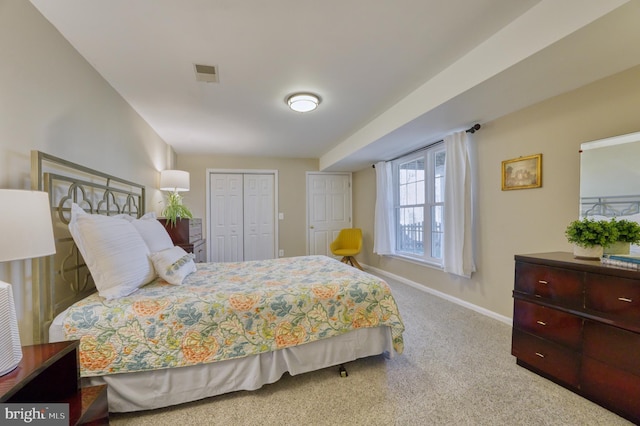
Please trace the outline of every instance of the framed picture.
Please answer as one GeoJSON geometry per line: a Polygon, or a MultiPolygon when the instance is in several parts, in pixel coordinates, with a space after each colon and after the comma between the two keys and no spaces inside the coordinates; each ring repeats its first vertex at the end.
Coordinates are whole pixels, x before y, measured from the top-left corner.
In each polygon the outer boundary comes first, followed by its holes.
{"type": "Polygon", "coordinates": [[[542,154],[538,154],[509,160],[502,161],[502,190],[526,189],[531,188],[537,188],[542,186],[542,154]]]}

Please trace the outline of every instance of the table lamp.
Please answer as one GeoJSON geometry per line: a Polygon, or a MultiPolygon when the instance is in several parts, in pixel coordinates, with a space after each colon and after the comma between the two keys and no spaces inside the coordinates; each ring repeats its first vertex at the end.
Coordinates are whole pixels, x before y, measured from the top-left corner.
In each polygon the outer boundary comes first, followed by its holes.
{"type": "MultiPolygon", "coordinates": [[[[47,256],[55,253],[55,247],[48,193],[39,191],[0,189],[0,262],[47,256]]],[[[11,285],[0,280],[0,376],[7,374],[16,368],[22,358],[22,353],[17,318],[11,285]]]]}
{"type": "Polygon", "coordinates": [[[177,170],[164,170],[160,172],[160,189],[164,191],[168,191],[179,192],[189,191],[190,187],[190,177],[189,172],[185,171],[177,170]]]}
{"type": "Polygon", "coordinates": [[[164,191],[169,191],[165,207],[161,213],[167,220],[171,227],[175,227],[178,218],[191,218],[192,214],[188,208],[182,204],[182,197],[178,194],[181,192],[189,191],[190,187],[190,175],[188,171],[174,170],[165,170],[160,172],[160,189],[164,191]]]}

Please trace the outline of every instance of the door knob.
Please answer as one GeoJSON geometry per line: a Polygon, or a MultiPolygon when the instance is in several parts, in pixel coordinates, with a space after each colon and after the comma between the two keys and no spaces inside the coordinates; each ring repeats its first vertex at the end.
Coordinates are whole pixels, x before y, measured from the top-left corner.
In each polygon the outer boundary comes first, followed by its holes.
{"type": "Polygon", "coordinates": [[[314,226],[312,225],[311,224],[310,229],[314,229],[314,226]]]}

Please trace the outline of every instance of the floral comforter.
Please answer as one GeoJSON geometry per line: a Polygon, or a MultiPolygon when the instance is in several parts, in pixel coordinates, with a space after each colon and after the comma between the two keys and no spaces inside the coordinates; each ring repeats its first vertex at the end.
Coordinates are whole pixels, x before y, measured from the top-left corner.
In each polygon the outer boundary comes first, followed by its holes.
{"type": "Polygon", "coordinates": [[[403,349],[403,325],[397,306],[388,286],[383,280],[324,256],[309,256],[263,261],[198,264],[198,270],[187,277],[182,286],[173,286],[159,279],[127,297],[108,301],[95,294],[75,304],[69,309],[63,324],[67,339],[80,339],[81,376],[92,376],[186,366],[248,356],[315,341],[345,333],[358,328],[385,325],[391,327],[394,349],[400,354],[403,349]]]}

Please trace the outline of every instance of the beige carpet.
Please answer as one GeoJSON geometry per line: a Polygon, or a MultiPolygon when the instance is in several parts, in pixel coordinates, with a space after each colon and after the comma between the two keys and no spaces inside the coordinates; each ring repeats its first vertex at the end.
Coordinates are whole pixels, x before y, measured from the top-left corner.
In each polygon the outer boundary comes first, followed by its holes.
{"type": "Polygon", "coordinates": [[[356,361],[346,365],[349,374],[348,378],[340,378],[336,367],[297,376],[286,375],[278,382],[253,392],[239,392],[154,411],[111,415],[112,425],[433,425],[623,425],[630,424],[618,416],[516,365],[515,360],[510,354],[510,327],[500,322],[403,284],[385,278],[391,285],[405,323],[405,352],[389,361],[381,356],[356,361]]]}

